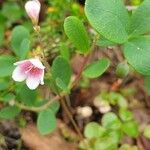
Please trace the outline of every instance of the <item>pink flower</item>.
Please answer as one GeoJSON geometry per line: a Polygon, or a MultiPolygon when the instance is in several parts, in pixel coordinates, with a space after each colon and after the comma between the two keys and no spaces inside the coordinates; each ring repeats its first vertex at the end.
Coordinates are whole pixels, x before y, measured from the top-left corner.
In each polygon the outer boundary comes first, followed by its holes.
{"type": "Polygon", "coordinates": [[[41,9],[41,5],[39,1],[37,0],[29,0],[31,1],[27,1],[25,5],[25,8],[28,15],[31,19],[34,25],[37,25],[38,24],[40,9],[41,9]]]}
{"type": "Polygon", "coordinates": [[[39,85],[39,84],[43,85],[44,83],[44,71],[45,67],[38,58],[33,58],[31,59],[25,60],[14,63],[14,65],[16,65],[17,66],[13,72],[12,75],[13,80],[20,82],[24,81],[25,80],[26,80],[26,84],[29,88],[29,89],[33,90],[37,88],[39,85]]]}

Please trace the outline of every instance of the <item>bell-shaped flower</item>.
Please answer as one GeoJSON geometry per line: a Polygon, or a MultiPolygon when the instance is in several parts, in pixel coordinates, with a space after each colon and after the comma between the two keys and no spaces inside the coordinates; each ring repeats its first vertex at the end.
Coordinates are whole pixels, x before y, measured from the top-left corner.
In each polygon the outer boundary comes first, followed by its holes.
{"type": "Polygon", "coordinates": [[[31,1],[27,1],[25,5],[25,9],[28,15],[32,21],[34,25],[37,25],[38,24],[40,9],[41,9],[41,5],[39,1],[37,0],[29,0],[31,1]]]}
{"type": "Polygon", "coordinates": [[[25,79],[26,81],[26,85],[27,85],[29,89],[33,90],[37,88],[39,85],[39,84],[43,85],[44,83],[44,72],[45,66],[43,66],[43,65],[39,59],[40,58],[34,58],[26,60],[25,60],[14,63],[15,66],[16,64],[16,67],[13,72],[12,75],[13,80],[20,82],[24,81],[25,79]]]}

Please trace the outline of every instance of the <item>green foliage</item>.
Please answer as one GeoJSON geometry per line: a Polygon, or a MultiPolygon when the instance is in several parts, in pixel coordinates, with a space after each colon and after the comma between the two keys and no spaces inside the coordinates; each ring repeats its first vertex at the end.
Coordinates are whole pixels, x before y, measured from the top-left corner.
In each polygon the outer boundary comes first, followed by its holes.
{"type": "Polygon", "coordinates": [[[115,113],[110,112],[105,114],[104,115],[102,118],[102,124],[105,128],[112,129],[120,129],[121,125],[121,122],[115,113]]]}
{"type": "Polygon", "coordinates": [[[0,118],[3,119],[12,119],[17,116],[20,112],[21,111],[18,107],[14,106],[7,106],[9,107],[2,108],[0,111],[0,118]]]}
{"type": "Polygon", "coordinates": [[[23,39],[23,41],[21,43],[20,48],[20,52],[19,50],[20,54],[19,55],[20,59],[25,59],[30,49],[30,43],[29,39],[23,39]]]}
{"type": "Polygon", "coordinates": [[[69,61],[70,57],[70,53],[69,48],[64,44],[66,43],[61,43],[60,48],[60,52],[61,56],[65,58],[65,59],[69,61]]]}
{"type": "Polygon", "coordinates": [[[150,139],[150,125],[146,126],[146,128],[144,130],[144,136],[150,139]]]}
{"type": "Polygon", "coordinates": [[[2,91],[8,88],[9,86],[9,85],[8,81],[2,80],[1,78],[0,83],[0,91],[2,91]]]}
{"type": "Polygon", "coordinates": [[[116,75],[121,78],[123,78],[127,76],[129,72],[129,67],[127,63],[119,63],[117,66],[116,71],[116,75]]]}
{"type": "Polygon", "coordinates": [[[60,106],[60,103],[57,101],[56,101],[52,103],[49,108],[50,109],[56,114],[59,110],[60,106]]]}
{"type": "Polygon", "coordinates": [[[95,142],[94,149],[95,150],[116,150],[117,149],[117,145],[112,138],[105,138],[103,139],[99,139],[95,142]]]}
{"type": "Polygon", "coordinates": [[[69,93],[69,90],[67,85],[59,78],[57,78],[56,81],[56,85],[62,90],[68,93],[69,93]]]}
{"type": "Polygon", "coordinates": [[[28,89],[29,88],[25,85],[24,85],[20,87],[18,86],[19,89],[17,93],[17,98],[23,103],[28,106],[32,106],[35,105],[37,98],[37,91],[36,90],[32,90],[28,89]]]}
{"type": "Polygon", "coordinates": [[[11,93],[8,93],[2,97],[2,101],[5,103],[9,102],[13,100],[14,102],[15,98],[15,95],[11,93]]]}
{"type": "MultiPolygon", "coordinates": [[[[0,24],[0,45],[2,45],[4,37],[5,27],[3,24],[0,24]]],[[[0,17],[1,17],[1,16],[0,15],[0,17]]]]}
{"type": "Polygon", "coordinates": [[[144,0],[144,1],[139,7],[133,14],[131,17],[131,21],[130,30],[131,35],[129,36],[137,36],[142,34],[147,33],[150,31],[150,16],[147,14],[150,14],[150,1],[148,0],[144,0]]]}
{"type": "Polygon", "coordinates": [[[124,121],[131,121],[133,119],[133,115],[132,112],[128,111],[130,110],[124,109],[123,108],[119,110],[119,114],[120,118],[124,121]]]}
{"type": "Polygon", "coordinates": [[[150,75],[150,60],[149,62],[150,58],[150,37],[138,37],[140,38],[133,39],[128,42],[124,45],[124,51],[123,51],[126,58],[129,63],[139,72],[144,75],[150,75]]]}
{"type": "Polygon", "coordinates": [[[122,145],[119,149],[120,150],[138,150],[137,146],[133,146],[126,144],[122,145]]]}
{"type": "Polygon", "coordinates": [[[105,47],[112,46],[118,45],[117,44],[103,37],[100,37],[97,42],[97,45],[101,47],[105,47]]]}
{"type": "Polygon", "coordinates": [[[9,20],[9,26],[12,22],[13,23],[18,20],[22,17],[24,13],[23,9],[21,9],[21,8],[17,3],[11,2],[6,2],[3,4],[2,11],[2,15],[9,20]]]}
{"type": "Polygon", "coordinates": [[[91,0],[86,0],[85,12],[88,19],[92,26],[96,29],[98,33],[105,37],[107,39],[113,42],[121,44],[122,43],[126,42],[128,38],[127,29],[128,31],[129,21],[129,16],[127,11],[124,5],[122,0],[91,0]]]}
{"type": "Polygon", "coordinates": [[[122,128],[123,132],[127,134],[129,136],[135,138],[137,138],[139,134],[138,124],[134,121],[130,121],[126,122],[122,124],[122,128]]]}
{"type": "Polygon", "coordinates": [[[105,129],[98,124],[99,123],[93,122],[91,122],[87,124],[84,131],[84,134],[86,138],[98,138],[103,136],[105,132],[105,129]]]}
{"type": "Polygon", "coordinates": [[[1,55],[0,58],[0,77],[3,77],[10,76],[14,68],[13,63],[17,62],[16,61],[16,58],[12,56],[8,55],[1,55]]]}
{"type": "Polygon", "coordinates": [[[64,24],[64,28],[65,32],[70,40],[76,47],[78,52],[82,54],[87,54],[89,52],[90,48],[90,43],[89,38],[87,34],[83,24],[77,17],[73,16],[70,16],[66,18],[64,24]]]}
{"type": "MultiPolygon", "coordinates": [[[[56,60],[53,61],[52,68],[52,75],[53,79],[61,81],[62,85],[61,83],[60,89],[62,86],[66,86],[67,87],[70,81],[72,72],[71,68],[67,60],[64,58],[60,56],[54,59],[56,60]]],[[[60,84],[60,82],[59,82],[58,87],[60,84]]],[[[58,81],[57,82],[58,84],[58,81]]]]}
{"type": "Polygon", "coordinates": [[[56,129],[56,119],[55,115],[53,111],[49,109],[48,109],[46,110],[45,110],[39,113],[37,123],[37,127],[39,131],[42,135],[44,135],[48,134],[52,132],[56,129]]]}
{"type": "Polygon", "coordinates": [[[29,41],[29,32],[24,26],[18,25],[20,26],[17,26],[13,29],[11,39],[11,44],[13,52],[20,58],[22,59],[23,58],[27,55],[27,51],[28,52],[30,47],[29,46],[30,42],[29,41]]]}
{"type": "Polygon", "coordinates": [[[104,58],[102,59],[101,59],[92,63],[87,66],[83,72],[83,75],[89,78],[96,78],[102,75],[108,68],[110,64],[109,60],[105,58],[104,58]]]}

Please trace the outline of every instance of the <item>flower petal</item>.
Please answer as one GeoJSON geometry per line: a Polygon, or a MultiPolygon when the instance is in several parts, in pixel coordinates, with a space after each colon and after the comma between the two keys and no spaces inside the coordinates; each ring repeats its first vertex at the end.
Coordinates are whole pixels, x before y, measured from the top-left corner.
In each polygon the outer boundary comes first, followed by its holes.
{"type": "Polygon", "coordinates": [[[29,89],[33,90],[37,88],[38,87],[40,83],[40,79],[39,78],[35,78],[32,76],[28,76],[28,78],[26,80],[26,85],[27,85],[29,89]]]}
{"type": "Polygon", "coordinates": [[[38,58],[32,58],[34,59],[29,59],[30,62],[36,67],[40,69],[45,69],[45,67],[38,58]]]}
{"type": "Polygon", "coordinates": [[[28,60],[21,60],[23,61],[19,61],[13,64],[16,65],[14,66],[20,65],[24,63],[30,61],[28,60]]]}
{"type": "Polygon", "coordinates": [[[17,66],[13,72],[12,75],[13,80],[16,81],[20,82],[24,81],[27,77],[27,75],[23,72],[21,70],[20,66],[17,66]]]}

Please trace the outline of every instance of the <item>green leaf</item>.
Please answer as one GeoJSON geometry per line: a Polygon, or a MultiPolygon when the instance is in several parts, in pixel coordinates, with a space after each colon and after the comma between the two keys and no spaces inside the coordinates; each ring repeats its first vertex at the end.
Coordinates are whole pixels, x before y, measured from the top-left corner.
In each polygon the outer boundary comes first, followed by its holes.
{"type": "Polygon", "coordinates": [[[125,121],[129,121],[133,119],[133,115],[132,112],[128,111],[130,110],[124,109],[120,109],[119,111],[119,115],[122,120],[125,121]]]}
{"type": "Polygon", "coordinates": [[[126,122],[122,124],[122,128],[123,132],[127,134],[129,136],[134,138],[138,137],[139,134],[138,125],[137,123],[133,121],[128,121],[130,122],[126,122]]]}
{"type": "Polygon", "coordinates": [[[117,114],[115,114],[111,112],[104,114],[104,116],[102,118],[102,123],[103,127],[110,129],[120,129],[121,125],[121,121],[119,119],[116,115],[117,114]]]}
{"type": "Polygon", "coordinates": [[[20,46],[20,50],[19,53],[20,51],[19,57],[20,55],[20,59],[25,59],[30,49],[30,40],[28,39],[23,39],[23,41],[22,41],[20,46]]]}
{"type": "Polygon", "coordinates": [[[106,71],[110,64],[109,60],[105,58],[101,59],[92,63],[87,66],[83,72],[83,74],[85,77],[92,78],[96,78],[100,76],[106,71]]]}
{"type": "Polygon", "coordinates": [[[126,100],[120,93],[112,92],[109,94],[109,99],[111,104],[114,105],[118,104],[119,107],[123,108],[127,108],[128,105],[126,100]]]}
{"type": "Polygon", "coordinates": [[[39,113],[37,123],[37,127],[39,131],[42,135],[45,135],[53,132],[56,128],[56,118],[53,111],[48,109],[46,110],[45,110],[39,113]]]}
{"type": "Polygon", "coordinates": [[[19,87],[19,90],[17,94],[18,99],[23,103],[28,106],[32,106],[36,103],[37,99],[37,91],[36,90],[32,90],[28,89],[29,88],[25,85],[21,86],[23,87],[19,87]]]}
{"type": "Polygon", "coordinates": [[[122,0],[86,0],[85,11],[87,17],[92,26],[96,29],[98,33],[105,37],[107,39],[113,42],[121,44],[126,42],[128,38],[127,31],[129,23],[129,16],[127,11],[124,5],[122,0]]]}
{"type": "Polygon", "coordinates": [[[101,47],[106,47],[113,46],[117,45],[117,44],[103,37],[100,37],[97,42],[97,45],[101,47]]]}
{"type": "MultiPolygon", "coordinates": [[[[5,26],[2,24],[0,24],[0,45],[2,45],[4,37],[5,30],[5,26]]],[[[0,17],[1,17],[1,16],[0,15],[0,17]]]]}
{"type": "Polygon", "coordinates": [[[4,80],[0,80],[0,91],[7,89],[9,86],[9,82],[4,80]]]}
{"type": "MultiPolygon", "coordinates": [[[[24,26],[18,25],[20,26],[17,26],[13,29],[11,39],[11,44],[13,52],[18,56],[21,57],[22,53],[22,47],[24,43],[22,43],[25,39],[29,39],[29,32],[24,26]]],[[[27,51],[26,48],[28,47],[25,47],[25,51],[27,51]]],[[[23,53],[25,53],[24,51],[23,53]]]]}
{"type": "Polygon", "coordinates": [[[60,103],[57,101],[56,101],[52,103],[49,108],[50,109],[56,114],[59,110],[60,106],[60,103]]]}
{"type": "Polygon", "coordinates": [[[150,125],[146,126],[146,128],[144,130],[144,136],[150,139],[150,125]]]}
{"type": "Polygon", "coordinates": [[[69,93],[69,90],[67,85],[59,78],[57,78],[56,81],[56,85],[62,90],[68,93],[69,93]]]}
{"type": "Polygon", "coordinates": [[[15,100],[15,95],[11,93],[8,93],[2,97],[2,101],[5,102],[10,102],[11,100],[15,100]]]}
{"type": "Polygon", "coordinates": [[[14,65],[12,65],[16,62],[16,58],[12,56],[6,55],[1,55],[0,58],[0,77],[4,77],[9,76],[11,75],[14,68],[14,65]]]}
{"type": "Polygon", "coordinates": [[[69,84],[72,72],[71,68],[67,60],[60,56],[54,59],[56,60],[53,61],[52,68],[52,77],[56,80],[57,78],[61,79],[62,83],[63,82],[67,87],[68,85],[69,84]]]}
{"type": "Polygon", "coordinates": [[[117,150],[117,145],[115,141],[113,140],[115,139],[109,138],[105,138],[101,139],[97,139],[94,145],[94,150],[117,150]]]}
{"type": "Polygon", "coordinates": [[[134,11],[131,17],[131,25],[130,29],[131,35],[129,36],[135,36],[146,33],[150,31],[150,15],[149,17],[150,11],[150,1],[148,0],[144,0],[143,2],[136,11],[134,11]]]}
{"type": "Polygon", "coordinates": [[[93,122],[91,122],[87,124],[84,131],[84,134],[86,138],[98,138],[103,136],[105,132],[105,129],[98,124],[99,123],[93,122]]]}
{"type": "Polygon", "coordinates": [[[110,137],[115,141],[117,142],[115,143],[119,143],[123,136],[122,131],[120,130],[109,130],[111,131],[107,131],[109,132],[107,133],[109,137],[110,137]]]}
{"type": "Polygon", "coordinates": [[[14,106],[7,106],[9,107],[2,108],[0,111],[0,118],[3,119],[12,119],[17,116],[20,112],[21,111],[18,107],[14,106]]]}
{"type": "Polygon", "coordinates": [[[140,150],[136,147],[138,146],[132,146],[127,144],[123,144],[119,149],[120,150],[140,150]]]}
{"type": "Polygon", "coordinates": [[[6,2],[3,4],[2,11],[3,16],[5,16],[9,22],[9,24],[13,23],[20,19],[22,17],[24,12],[22,8],[16,3],[15,4],[12,0],[12,2],[6,2]]]}
{"type": "Polygon", "coordinates": [[[144,75],[150,75],[150,37],[140,37],[135,39],[134,39],[130,41],[125,44],[124,45],[124,53],[125,57],[130,64],[135,68],[135,70],[144,75]]]}
{"type": "Polygon", "coordinates": [[[60,48],[60,52],[61,56],[65,58],[65,59],[69,61],[70,57],[70,52],[68,47],[63,43],[61,43],[60,48]]]}
{"type": "Polygon", "coordinates": [[[90,49],[90,42],[86,31],[83,24],[77,17],[73,16],[70,16],[66,18],[64,24],[64,29],[66,34],[70,40],[76,47],[79,53],[84,54],[88,53],[90,49]]]}

